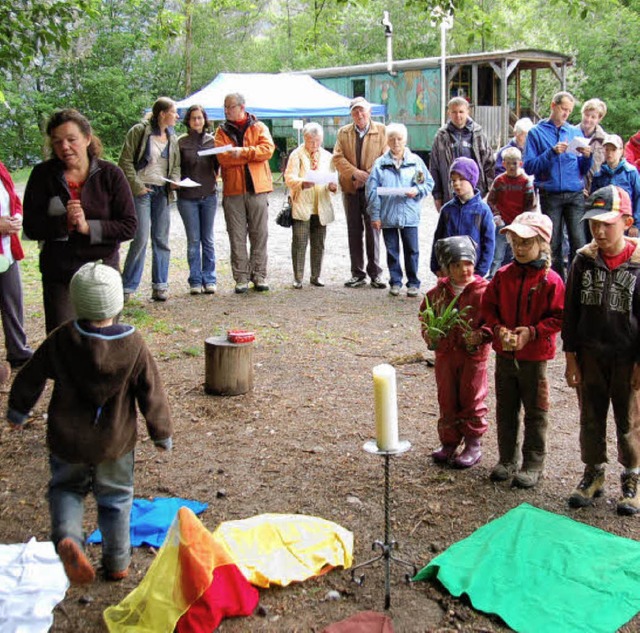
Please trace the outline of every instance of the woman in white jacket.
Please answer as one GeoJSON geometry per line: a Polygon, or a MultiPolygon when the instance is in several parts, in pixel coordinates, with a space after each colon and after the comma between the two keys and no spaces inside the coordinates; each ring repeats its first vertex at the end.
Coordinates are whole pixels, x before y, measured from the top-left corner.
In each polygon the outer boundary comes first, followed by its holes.
{"type": "Polygon", "coordinates": [[[320,276],[322,267],[326,232],[326,225],[334,220],[332,196],[337,190],[337,181],[326,182],[328,174],[334,171],[331,161],[333,155],[322,147],[323,129],[318,123],[307,123],[303,129],[304,143],[293,151],[289,157],[285,174],[285,182],[290,191],[292,203],[292,259],[294,279],[293,288],[301,289],[304,273],[307,245],[311,241],[311,253],[310,257],[311,271],[310,284],[320,287],[325,285],[320,276]],[[315,177],[310,176],[310,172],[316,172],[315,177]]]}

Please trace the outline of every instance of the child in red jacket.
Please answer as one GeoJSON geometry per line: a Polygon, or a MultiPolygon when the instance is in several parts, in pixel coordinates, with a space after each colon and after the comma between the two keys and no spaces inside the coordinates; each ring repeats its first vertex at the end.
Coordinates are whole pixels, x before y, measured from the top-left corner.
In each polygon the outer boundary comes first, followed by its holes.
{"type": "MultiPolygon", "coordinates": [[[[436,343],[430,336],[423,321],[422,336],[429,347],[435,347],[435,372],[440,412],[438,431],[442,446],[431,454],[436,463],[449,463],[458,468],[469,468],[481,460],[481,438],[487,429],[485,398],[487,394],[487,361],[490,350],[491,331],[483,325],[480,315],[481,298],[489,282],[474,273],[477,252],[475,242],[467,235],[445,238],[437,241],[434,246],[439,268],[448,275],[439,279],[436,286],[427,293],[428,302],[441,313],[457,296],[456,308],[466,311],[470,329],[466,332],[458,325],[436,343]],[[457,450],[464,440],[464,449],[456,456],[457,450]]],[[[420,309],[421,315],[427,306],[424,299],[420,309]]]]}
{"type": "Polygon", "coordinates": [[[551,269],[550,243],[553,230],[551,218],[541,213],[528,212],[518,215],[511,224],[500,231],[506,235],[514,254],[514,261],[497,271],[485,292],[482,303],[482,316],[494,333],[493,346],[496,353],[495,377],[496,413],[499,459],[490,476],[493,481],[505,481],[513,475],[512,486],[530,489],[536,485],[543,471],[546,448],[546,433],[548,421],[549,393],[547,378],[547,360],[554,359],[556,348],[556,335],[561,329],[564,298],[564,283],[558,274],[551,269]],[[519,435],[521,406],[524,406],[524,441],[522,445],[522,469],[517,473],[520,458],[519,435]]]}

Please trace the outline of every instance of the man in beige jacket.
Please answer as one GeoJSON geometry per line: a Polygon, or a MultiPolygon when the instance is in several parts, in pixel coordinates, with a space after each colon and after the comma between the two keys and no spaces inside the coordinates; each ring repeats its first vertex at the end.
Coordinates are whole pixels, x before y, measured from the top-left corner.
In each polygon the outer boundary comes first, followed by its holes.
{"type": "Polygon", "coordinates": [[[334,150],[334,164],[339,175],[339,179],[343,194],[343,201],[346,215],[352,276],[344,285],[353,288],[366,285],[366,275],[370,277],[371,286],[375,288],[385,288],[386,284],[381,278],[382,270],[379,263],[380,230],[372,227],[366,209],[365,184],[375,160],[386,151],[385,125],[371,120],[371,106],[362,96],[352,100],[350,109],[353,122],[339,129],[334,150]],[[363,236],[367,259],[366,270],[364,259],[363,236]]]}

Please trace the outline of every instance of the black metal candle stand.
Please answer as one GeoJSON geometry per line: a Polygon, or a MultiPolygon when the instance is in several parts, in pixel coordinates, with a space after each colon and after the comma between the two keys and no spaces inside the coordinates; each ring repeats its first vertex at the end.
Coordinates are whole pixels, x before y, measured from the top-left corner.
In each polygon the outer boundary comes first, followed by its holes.
{"type": "Polygon", "coordinates": [[[408,451],[411,447],[410,441],[400,441],[396,449],[388,450],[379,450],[376,440],[370,440],[362,446],[367,453],[384,456],[384,513],[385,517],[384,536],[384,542],[377,540],[372,543],[372,551],[380,550],[379,554],[373,558],[355,566],[351,570],[351,579],[360,586],[364,585],[365,575],[362,574],[356,577],[357,570],[383,560],[385,569],[385,610],[390,609],[390,565],[392,561],[413,569],[413,574],[404,574],[407,582],[417,573],[417,567],[411,563],[394,556],[392,552],[398,549],[398,543],[394,540],[390,540],[390,503],[391,499],[390,480],[390,458],[408,451]]]}

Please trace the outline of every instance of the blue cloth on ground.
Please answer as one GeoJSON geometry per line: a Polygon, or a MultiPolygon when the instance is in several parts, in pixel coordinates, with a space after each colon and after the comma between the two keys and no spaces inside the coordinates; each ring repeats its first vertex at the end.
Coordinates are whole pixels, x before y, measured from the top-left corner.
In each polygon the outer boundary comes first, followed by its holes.
{"type": "MultiPolygon", "coordinates": [[[[134,499],[131,511],[130,531],[131,535],[131,545],[135,547],[146,545],[158,548],[162,545],[175,516],[180,507],[186,506],[197,515],[201,514],[208,507],[207,503],[179,498],[154,498],[153,500],[141,499],[134,499]]],[[[102,537],[100,530],[96,530],[87,538],[87,543],[102,543],[102,537]]]]}

